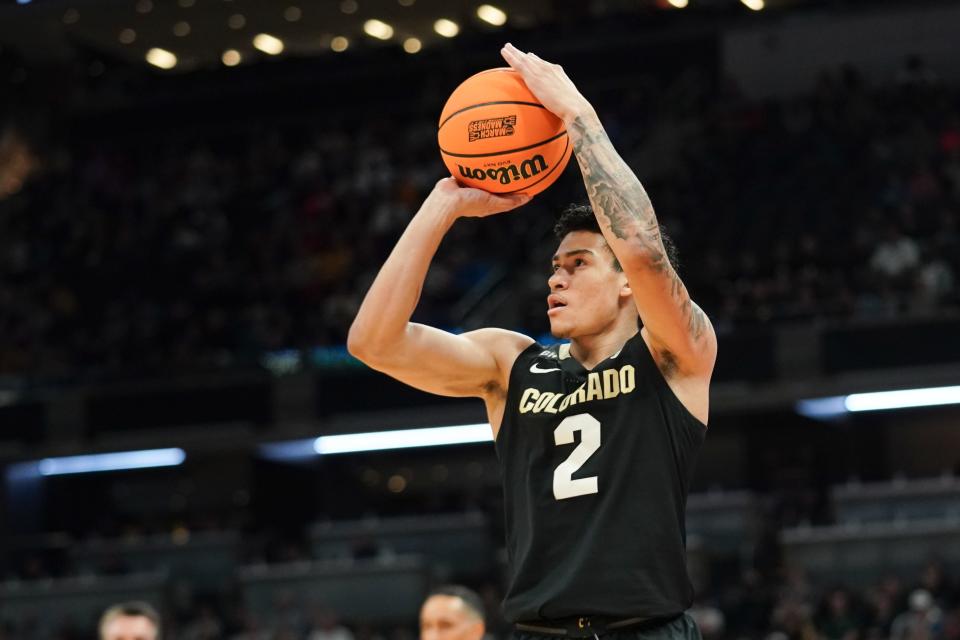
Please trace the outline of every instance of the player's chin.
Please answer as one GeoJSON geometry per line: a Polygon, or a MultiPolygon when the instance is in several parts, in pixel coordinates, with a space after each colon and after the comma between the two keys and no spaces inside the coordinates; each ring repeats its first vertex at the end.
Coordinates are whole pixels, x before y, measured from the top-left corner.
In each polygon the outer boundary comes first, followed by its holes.
{"type": "Polygon", "coordinates": [[[550,324],[550,331],[553,337],[559,339],[569,339],[573,332],[573,328],[565,323],[557,322],[551,319],[550,324]]]}

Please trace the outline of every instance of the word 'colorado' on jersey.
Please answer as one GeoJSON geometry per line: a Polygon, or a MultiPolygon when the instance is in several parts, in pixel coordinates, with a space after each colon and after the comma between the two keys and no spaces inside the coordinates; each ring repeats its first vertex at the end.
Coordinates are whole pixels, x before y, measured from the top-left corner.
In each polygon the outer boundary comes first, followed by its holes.
{"type": "Polygon", "coordinates": [[[586,381],[574,391],[566,395],[552,392],[543,392],[533,387],[523,390],[519,404],[519,413],[537,413],[544,412],[554,414],[565,411],[568,407],[588,401],[609,399],[632,392],[635,388],[635,370],[633,365],[626,365],[617,369],[608,369],[601,372],[590,372],[586,381]]]}

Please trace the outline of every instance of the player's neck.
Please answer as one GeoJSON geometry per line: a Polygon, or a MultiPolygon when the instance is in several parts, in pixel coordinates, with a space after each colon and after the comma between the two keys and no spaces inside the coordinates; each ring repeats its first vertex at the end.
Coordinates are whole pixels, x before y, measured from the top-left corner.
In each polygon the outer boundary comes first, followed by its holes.
{"type": "Polygon", "coordinates": [[[579,336],[571,339],[570,355],[576,359],[585,369],[591,369],[604,360],[621,350],[626,342],[639,331],[635,318],[631,324],[620,323],[608,331],[592,335],[579,336]]]}

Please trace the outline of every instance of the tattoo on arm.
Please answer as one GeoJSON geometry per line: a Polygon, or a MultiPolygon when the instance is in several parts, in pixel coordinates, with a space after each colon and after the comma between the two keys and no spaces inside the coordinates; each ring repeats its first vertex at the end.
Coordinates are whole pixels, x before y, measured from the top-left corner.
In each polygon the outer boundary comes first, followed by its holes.
{"type": "Polygon", "coordinates": [[[671,295],[680,306],[689,334],[697,341],[702,336],[707,324],[705,314],[690,298],[689,293],[670,263],[661,239],[660,230],[651,201],[639,180],[615,150],[608,136],[596,117],[576,117],[569,128],[577,160],[580,166],[591,204],[602,226],[606,226],[616,238],[637,247],[650,257],[650,267],[654,272],[667,274],[671,281],[671,295]]]}

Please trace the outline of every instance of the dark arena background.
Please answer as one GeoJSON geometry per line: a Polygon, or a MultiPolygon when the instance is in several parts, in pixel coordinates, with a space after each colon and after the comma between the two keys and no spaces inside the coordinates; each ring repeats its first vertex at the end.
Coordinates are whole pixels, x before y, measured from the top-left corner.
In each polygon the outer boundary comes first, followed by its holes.
{"type": "MultiPolygon", "coordinates": [[[[482,401],[441,398],[414,391],[360,364],[345,351],[347,330],[375,274],[424,197],[445,173],[437,146],[437,119],[447,96],[465,77],[503,63],[498,50],[508,41],[560,64],[596,107],[615,145],[644,183],[680,254],[680,273],[720,336],[709,426],[687,507],[687,563],[698,594],[691,613],[708,639],[960,639],[960,3],[943,0],[513,0],[482,9],[478,0],[5,0],[0,5],[0,629],[2,640],[94,638],[100,612],[118,600],[146,600],[162,611],[165,639],[413,640],[422,597],[436,584],[461,583],[480,591],[488,607],[490,638],[509,636],[498,609],[506,586],[502,489],[482,401]]],[[[516,213],[456,223],[433,263],[414,320],[457,332],[484,326],[508,327],[549,342],[545,300],[555,217],[567,203],[586,201],[576,161],[558,181],[516,213]]]]}

